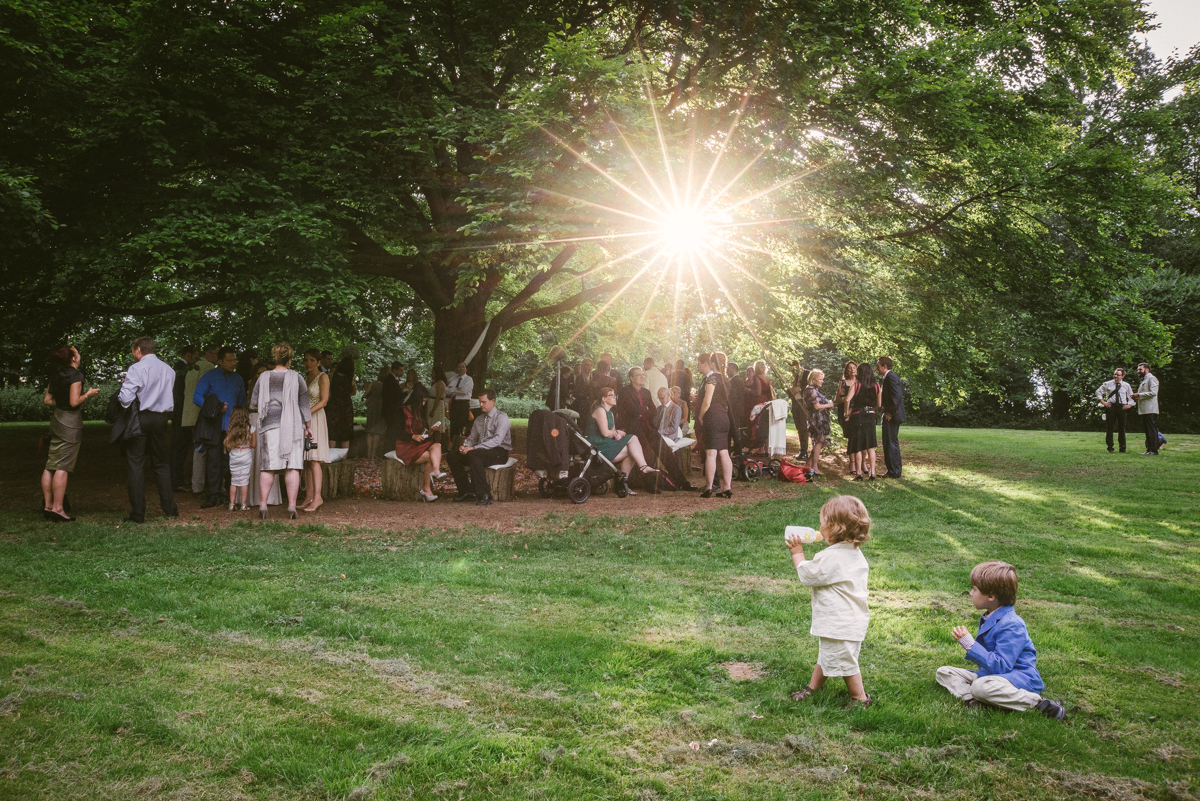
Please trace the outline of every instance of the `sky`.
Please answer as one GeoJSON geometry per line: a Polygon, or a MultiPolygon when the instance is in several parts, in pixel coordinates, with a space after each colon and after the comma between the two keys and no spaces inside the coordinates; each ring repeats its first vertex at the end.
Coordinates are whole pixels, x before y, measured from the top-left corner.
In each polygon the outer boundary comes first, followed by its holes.
{"type": "Polygon", "coordinates": [[[1154,21],[1161,27],[1146,36],[1152,50],[1159,58],[1165,60],[1176,49],[1178,56],[1184,56],[1192,46],[1200,42],[1200,0],[1149,0],[1146,4],[1150,12],[1158,15],[1154,21]]]}

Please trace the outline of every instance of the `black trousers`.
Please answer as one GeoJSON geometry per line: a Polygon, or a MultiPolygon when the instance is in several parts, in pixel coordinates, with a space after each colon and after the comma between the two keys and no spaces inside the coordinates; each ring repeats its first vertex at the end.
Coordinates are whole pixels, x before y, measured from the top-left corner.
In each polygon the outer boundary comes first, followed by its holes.
{"type": "Polygon", "coordinates": [[[882,424],[883,446],[884,461],[887,474],[899,478],[902,473],[902,462],[898,439],[900,423],[884,417],[882,424]]]}
{"type": "Polygon", "coordinates": [[[140,411],[139,418],[143,435],[125,441],[123,446],[127,462],[127,487],[131,510],[130,517],[137,522],[144,522],[146,508],[144,467],[148,456],[154,474],[163,513],[170,516],[178,515],[178,510],[173,497],[170,463],[170,440],[168,426],[169,414],[161,412],[140,411]]]}
{"type": "MultiPolygon", "coordinates": [[[[229,474],[229,454],[222,445],[204,444],[206,461],[205,492],[208,497],[223,496],[228,486],[229,474]]],[[[221,442],[223,443],[227,432],[221,431],[221,442]]]]}
{"type": "Polygon", "coordinates": [[[193,441],[194,426],[184,427],[180,424],[178,425],[173,421],[171,427],[171,444],[170,463],[172,484],[177,487],[185,485],[185,459],[190,467],[193,441]]]}
{"type": "Polygon", "coordinates": [[[1114,425],[1118,431],[1119,452],[1126,452],[1127,446],[1126,436],[1127,410],[1117,403],[1105,409],[1106,427],[1106,445],[1108,450],[1113,450],[1114,444],[1114,425]]]}
{"type": "Polygon", "coordinates": [[[470,414],[470,400],[455,399],[451,401],[449,410],[450,426],[450,433],[455,436],[467,436],[469,433],[469,429],[471,421],[470,414]]]}
{"type": "Polygon", "coordinates": [[[1159,431],[1157,427],[1157,414],[1140,414],[1145,436],[1146,451],[1155,454],[1159,453],[1159,431]]]}
{"type": "Polygon", "coordinates": [[[807,456],[809,449],[808,418],[807,413],[802,403],[793,401],[791,405],[792,417],[798,433],[800,446],[800,454],[807,456]]]}
{"type": "Polygon", "coordinates": [[[475,448],[464,455],[456,449],[451,450],[448,456],[449,465],[459,493],[473,492],[477,497],[481,498],[490,493],[486,470],[488,466],[505,463],[509,457],[509,451],[502,448],[481,449],[475,448]]]}

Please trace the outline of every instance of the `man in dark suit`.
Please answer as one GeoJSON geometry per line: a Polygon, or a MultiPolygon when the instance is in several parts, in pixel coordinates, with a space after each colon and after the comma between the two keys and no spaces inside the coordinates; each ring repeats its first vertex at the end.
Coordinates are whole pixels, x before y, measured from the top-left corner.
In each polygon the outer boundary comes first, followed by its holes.
{"type": "Polygon", "coordinates": [[[399,361],[392,361],[390,375],[383,381],[382,412],[386,428],[384,451],[389,452],[395,450],[397,440],[405,436],[405,423],[402,386],[404,367],[399,361]]]}
{"type": "Polygon", "coordinates": [[[885,478],[900,478],[902,473],[902,463],[898,440],[899,427],[905,420],[905,415],[903,391],[900,379],[892,370],[893,360],[887,356],[880,356],[876,364],[876,372],[881,377],[882,391],[882,408],[884,415],[882,425],[884,460],[886,469],[885,478]]]}

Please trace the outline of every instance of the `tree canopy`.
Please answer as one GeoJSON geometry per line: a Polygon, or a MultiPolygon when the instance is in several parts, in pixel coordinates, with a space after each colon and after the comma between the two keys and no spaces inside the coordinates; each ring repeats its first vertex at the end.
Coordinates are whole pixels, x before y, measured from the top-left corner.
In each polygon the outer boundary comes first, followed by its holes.
{"type": "Polygon", "coordinates": [[[813,2],[552,2],[524,4],[230,0],[198,3],[1,0],[0,5],[0,279],[10,367],[61,337],[129,328],[167,332],[187,323],[252,339],[294,331],[380,330],[402,317],[430,323],[434,361],[446,367],[469,356],[474,374],[484,375],[501,339],[534,324],[544,346],[566,342],[595,315],[624,342],[651,341],[663,357],[736,341],[780,358],[820,343],[897,355],[928,396],[951,401],[981,387],[999,389],[1007,372],[1041,373],[1055,387],[1111,359],[1166,360],[1172,325],[1146,298],[1161,273],[1163,238],[1185,232],[1195,155],[1180,141],[1178,119],[1196,104],[1195,60],[1162,65],[1133,39],[1149,22],[1136,0],[994,3],[911,0],[813,2]],[[664,256],[632,232],[661,229],[660,213],[703,187],[734,234],[706,261],[664,256]],[[1184,94],[1164,103],[1163,91],[1182,82],[1184,94]]]}

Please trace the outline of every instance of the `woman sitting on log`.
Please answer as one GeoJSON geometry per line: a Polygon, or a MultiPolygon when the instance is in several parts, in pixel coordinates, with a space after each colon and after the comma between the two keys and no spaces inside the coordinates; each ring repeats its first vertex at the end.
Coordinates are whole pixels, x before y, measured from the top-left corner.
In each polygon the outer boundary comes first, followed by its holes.
{"type": "Polygon", "coordinates": [[[403,409],[406,421],[405,430],[409,439],[398,439],[395,444],[396,459],[402,464],[408,466],[425,465],[422,489],[419,494],[423,502],[431,503],[439,499],[432,491],[432,478],[440,478],[444,475],[440,467],[442,444],[434,441],[433,435],[441,428],[440,422],[434,424],[433,429],[427,429],[421,417],[413,413],[413,407],[406,405],[403,409]]]}

